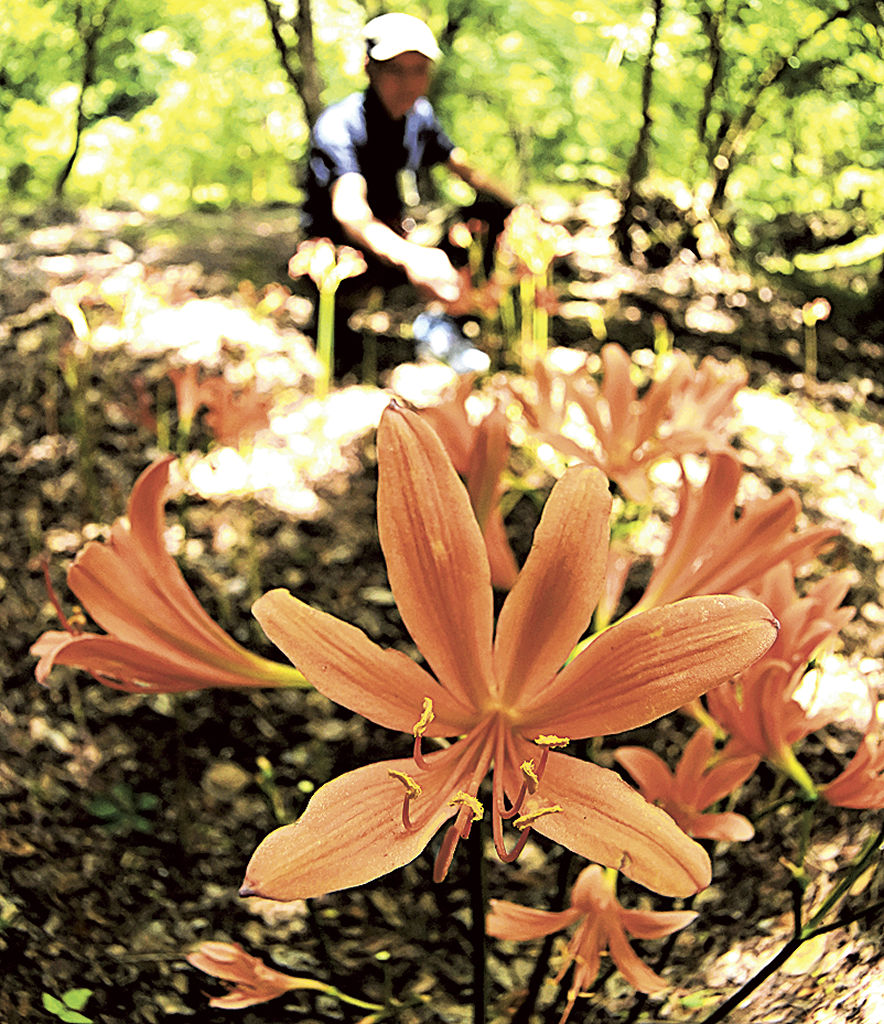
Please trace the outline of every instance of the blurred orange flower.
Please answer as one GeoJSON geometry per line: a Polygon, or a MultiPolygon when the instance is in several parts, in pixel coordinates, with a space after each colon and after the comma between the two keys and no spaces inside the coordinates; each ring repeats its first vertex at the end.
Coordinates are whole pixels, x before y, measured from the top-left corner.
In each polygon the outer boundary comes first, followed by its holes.
{"type": "Polygon", "coordinates": [[[77,556],[67,575],[68,586],[107,634],[82,632],[66,620],[53,594],[65,630],[45,632],[32,646],[31,652],[40,658],[35,670],[37,681],[45,683],[54,665],[65,664],[88,672],[105,685],[130,692],[174,692],[217,687],[304,686],[303,676],[293,668],[253,654],[239,645],[206,614],[165,546],[163,508],[172,456],[165,456],[148,467],[136,482],[128,502],[127,515],[116,520],[106,541],[91,541],[77,556]]]}
{"type": "Polygon", "coordinates": [[[624,746],[616,749],[613,756],[631,775],[645,799],[663,808],[691,837],[731,841],[746,841],[754,836],[754,827],[744,816],[731,812],[709,813],[708,808],[733,792],[753,774],[761,757],[752,753],[731,757],[726,748],[716,755],[714,748],[715,737],[711,730],[701,726],[687,742],[674,774],[659,755],[648,749],[635,746],[624,746]]]}
{"type": "Polygon", "coordinates": [[[645,504],[650,499],[649,471],[659,460],[689,454],[729,450],[726,427],[736,393],[745,383],[745,374],[707,357],[696,371],[685,353],[673,352],[665,372],[654,378],[642,398],[632,377],[633,365],[630,355],[619,345],[610,342],[601,349],[603,376],[601,387],[596,385],[585,364],[569,372],[553,370],[541,361],[533,366],[532,395],[525,386],[517,386],[517,395],[529,426],[540,438],[565,455],[601,469],[632,500],[645,504]],[[595,441],[590,446],[569,436],[568,424],[572,406],[579,411],[591,430],[595,441]]]}
{"type": "Polygon", "coordinates": [[[465,482],[472,506],[484,537],[491,570],[492,585],[501,589],[510,589],[518,573],[518,568],[507,537],[499,502],[506,489],[502,479],[511,451],[505,414],[499,405],[495,405],[477,424],[471,420],[466,407],[466,401],[472,391],[475,375],[467,374],[461,376],[439,404],[417,410],[418,414],[434,428],[459,475],[465,482]]]}
{"type": "Polygon", "coordinates": [[[792,570],[812,559],[839,533],[838,529],[825,527],[794,529],[801,509],[799,497],[793,490],[784,490],[773,496],[747,502],[737,518],[736,498],[743,467],[735,452],[722,452],[710,456],[708,474],[703,484],[698,487],[683,479],[678,510],[673,518],[665,551],[656,561],[650,580],[634,611],[646,610],[691,595],[755,591],[764,573],[779,563],[786,563],[792,570]]]}
{"type": "Polygon", "coordinates": [[[706,695],[706,702],[712,717],[732,735],[732,749],[764,756],[788,772],[800,771],[791,752],[795,743],[832,720],[836,713],[835,709],[810,715],[794,697],[811,657],[835,637],[856,612],[853,608],[839,606],[849,588],[852,574],[849,570],[824,577],[809,587],[806,596],[798,597],[791,568],[785,561],[769,571],[749,591],[769,607],[781,626],[777,639],[765,655],[738,677],[706,695]]]}
{"type": "Polygon", "coordinates": [[[574,242],[564,226],[545,221],[532,206],[524,204],[514,208],[507,218],[504,232],[499,243],[503,251],[511,253],[532,275],[544,275],[556,255],[564,255],[571,251],[574,242]]]}
{"type": "Polygon", "coordinates": [[[819,789],[827,802],[833,806],[858,809],[884,809],[884,739],[882,735],[881,724],[874,708],[871,719],[858,749],[849,763],[835,779],[819,789]]]}
{"type": "Polygon", "coordinates": [[[211,998],[208,1003],[212,1007],[226,1009],[242,1009],[274,999],[290,991],[301,989],[309,989],[327,992],[333,987],[312,979],[294,977],[269,967],[260,959],[249,954],[237,943],[205,941],[195,950],[187,954],[185,958],[190,965],[229,984],[232,988],[224,995],[211,998]]]}
{"type": "Polygon", "coordinates": [[[674,933],[690,924],[698,915],[692,911],[670,911],[630,910],[623,907],[616,898],[614,887],[616,876],[593,864],[582,870],[572,889],[569,909],[553,912],[522,906],[508,901],[492,899],[486,927],[488,934],[498,939],[520,941],[535,939],[577,924],[565,953],[564,962],[555,980],[560,982],[573,963],[574,973],[565,1008],[558,1024],[564,1024],[570,1015],[578,996],[591,988],[598,974],[602,954],[607,950],[614,964],[632,987],[642,992],[656,992],[666,987],[666,981],[641,961],[629,944],[627,933],[641,939],[658,939],[674,933]]]}

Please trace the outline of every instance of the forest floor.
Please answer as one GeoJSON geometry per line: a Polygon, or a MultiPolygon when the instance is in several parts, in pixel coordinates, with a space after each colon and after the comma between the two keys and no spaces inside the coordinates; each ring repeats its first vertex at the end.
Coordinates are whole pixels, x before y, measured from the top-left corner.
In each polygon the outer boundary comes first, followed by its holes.
{"type": "MultiPolygon", "coordinates": [[[[367,886],[303,904],[270,905],[236,896],[248,856],[283,814],[292,819],[324,780],[400,748],[401,738],[337,708],[315,693],[206,691],[173,698],[122,694],[60,669],[47,689],[36,685],[29,646],[44,629],[58,627],[43,582],[43,556],[66,606],[63,571],[83,544],[121,513],[135,479],[174,434],[174,399],[167,370],[187,362],[258,375],[283,400],[285,429],[265,447],[266,465],[214,445],[202,419],[192,433],[188,486],[169,500],[170,539],[186,577],[211,615],[248,648],[276,658],[248,611],[255,597],[277,585],[365,630],[375,641],[414,653],[390,595],[376,532],[373,430],[390,390],[344,380],[322,404],[312,400],[313,356],[304,332],[309,305],[296,295],[274,308],[263,286],[282,283],[297,233],[291,212],[263,210],[161,223],[99,210],[67,222],[8,226],[0,240],[0,468],[0,631],[0,808],[0,1022],[54,1021],[42,998],[88,988],[84,1016],[107,1024],[231,1020],[231,1013],[207,1007],[221,986],[188,966],[182,955],[201,939],[237,941],[282,969],[332,982],[345,992],[372,1002],[399,1001],[389,1021],[467,1023],[472,970],[466,857],[459,854],[445,884],[431,884],[432,848],[411,864],[367,886]],[[88,281],[76,302],[102,327],[78,350],[56,288],[88,281]]],[[[801,302],[714,260],[673,260],[656,270],[626,267],[610,247],[610,200],[598,196],[567,216],[579,245],[558,270],[568,300],[551,323],[554,342],[595,352],[600,314],[610,338],[633,350],[647,350],[662,329],[681,350],[743,360],[750,374],[737,421],[742,454],[760,489],[797,488],[810,521],[836,523],[844,533],[825,566],[855,570],[848,601],[858,610],[830,667],[837,682],[841,721],[807,741],[800,754],[817,778],[830,778],[856,745],[868,687],[882,689],[884,648],[884,335],[873,317],[834,316],[819,328],[819,381],[803,376],[801,302]]],[[[694,903],[701,916],[675,943],[665,972],[673,987],[631,1010],[635,996],[617,975],[600,980],[594,999],[578,1002],[571,1021],[638,1020],[699,1021],[776,952],[792,933],[788,860],[796,847],[797,822],[787,808],[758,820],[756,840],[716,850],[714,884],[694,903]]],[[[728,1019],[759,1022],[884,1022],[883,922],[874,919],[834,929],[796,955],[728,1019]]],[[[881,814],[819,809],[811,847],[809,900],[819,899],[851,855],[880,827],[881,814]]],[[[489,860],[490,894],[545,906],[563,862],[559,848],[538,841],[510,869],[489,860]]],[[[509,1021],[525,991],[539,945],[490,944],[490,1021],[509,1021]]],[[[357,1022],[366,1013],[307,991],[233,1015],[243,1021],[357,1022]]],[[[381,385],[409,355],[406,310],[375,323],[381,385]]],[[[644,743],[664,754],[686,723],[671,718],[601,744],[600,763],[623,741],[644,743]]],[[[524,555],[540,506],[526,494],[506,519],[514,549],[524,555]]],[[[451,379],[443,369],[407,366],[396,369],[393,388],[434,387],[451,379]]],[[[762,769],[742,792],[737,810],[764,805],[774,776],[762,769]]],[[[556,1021],[563,995],[551,981],[542,988],[535,1022],[556,1021]]],[[[855,910],[881,899],[881,868],[849,897],[855,910]]],[[[636,888],[622,887],[625,904],[644,898],[636,888]]]]}

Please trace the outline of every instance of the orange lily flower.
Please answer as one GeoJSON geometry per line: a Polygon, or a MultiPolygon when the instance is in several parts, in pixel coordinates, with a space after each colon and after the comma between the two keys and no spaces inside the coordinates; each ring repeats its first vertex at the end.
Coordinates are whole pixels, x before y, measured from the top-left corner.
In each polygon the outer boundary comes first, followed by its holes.
{"type": "Polygon", "coordinates": [[[834,637],[856,612],[852,607],[839,607],[850,585],[850,571],[836,573],[815,582],[802,599],[797,596],[792,570],[783,562],[765,574],[754,589],[754,595],[771,609],[781,626],[777,639],[764,657],[735,680],[707,694],[706,700],[711,714],[734,738],[736,747],[767,757],[789,773],[796,763],[790,748],[801,739],[830,721],[835,712],[825,712],[812,716],[793,698],[812,656],[826,641],[834,637]]]}
{"type": "Polygon", "coordinates": [[[674,352],[667,372],[655,378],[641,399],[631,375],[632,357],[618,344],[610,343],[602,347],[603,383],[598,389],[585,367],[566,373],[556,372],[541,364],[534,366],[537,400],[518,395],[530,426],[547,442],[562,453],[599,468],[631,499],[642,504],[650,500],[649,470],[662,458],[729,449],[724,426],[732,411],[733,397],[745,383],[746,375],[707,357],[695,371],[686,353],[674,352]],[[580,409],[595,436],[595,448],[589,448],[562,433],[570,405],[580,409]],[[553,399],[554,392],[561,392],[561,397],[553,399]]]}
{"type": "Polygon", "coordinates": [[[278,589],[261,597],[252,609],[267,633],[325,696],[385,727],[411,734],[413,756],[374,763],[345,774],[318,789],[299,820],[268,835],[251,858],[241,893],[283,900],[312,897],[367,882],[413,860],[452,816],[435,863],[434,879],[445,878],[457,844],[484,813],[478,790],[490,771],[492,832],[497,853],[505,862],[516,859],[532,828],[583,856],[618,868],[640,883],[670,895],[687,895],[709,884],[709,859],[662,811],[650,805],[612,771],[550,750],[573,739],[618,732],[657,718],[751,663],[772,643],[777,627],[760,603],[726,595],[696,599],[627,619],[597,636],[582,653],[561,668],[586,627],[603,585],[610,505],[607,482],[599,472],[583,466],[568,471],[552,489],[525,564],[504,603],[493,635],[493,598],[485,546],[465,490],[434,431],[417,414],[393,405],[384,410],[378,432],[378,526],[390,584],[403,620],[436,676],[395,651],[385,651],[356,629],[278,589]],[[422,740],[433,737],[461,737],[440,750],[424,753],[422,740]],[[503,825],[509,819],[521,836],[508,850],[503,825]]]}
{"type": "Polygon", "coordinates": [[[442,442],[456,471],[464,481],[475,513],[484,537],[491,570],[492,586],[508,590],[516,580],[518,568],[507,537],[499,502],[505,491],[502,476],[508,462],[511,449],[508,434],[506,416],[498,404],[477,425],[470,422],[465,403],[473,387],[475,375],[467,374],[459,378],[452,391],[440,404],[418,410],[418,414],[431,424],[442,442]]]}
{"type": "Polygon", "coordinates": [[[207,406],[206,423],[218,444],[238,448],[244,443],[252,441],[256,433],[269,426],[269,413],[273,403],[272,396],[260,393],[256,388],[254,382],[244,388],[236,388],[223,376],[206,383],[207,392],[205,400],[207,406]]]}
{"type": "Polygon", "coordinates": [[[839,532],[836,528],[816,527],[795,531],[794,527],[800,511],[800,500],[793,490],[785,490],[772,497],[748,502],[739,517],[735,519],[735,502],[743,466],[734,452],[720,452],[710,456],[708,477],[698,488],[684,478],[678,510],[672,520],[670,535],[664,553],[657,561],[647,587],[634,610],[642,611],[693,595],[708,593],[732,593],[757,586],[760,578],[773,566],[783,561],[793,569],[815,556],[839,532]]]}
{"type": "Polygon", "coordinates": [[[806,736],[830,722],[835,714],[831,711],[811,716],[794,697],[804,670],[792,671],[783,661],[764,659],[734,681],[730,681],[707,694],[709,713],[731,736],[730,746],[732,754],[756,754],[762,756],[804,785],[809,793],[815,790],[796,758],[791,748],[806,736]]]}
{"type": "Polygon", "coordinates": [[[565,1024],[579,994],[588,992],[597,977],[602,953],[607,949],[615,965],[632,987],[642,992],[655,992],[667,987],[667,982],[640,960],[629,944],[627,932],[640,939],[658,939],[674,933],[690,924],[698,915],[692,911],[666,911],[628,910],[619,903],[614,892],[614,877],[607,878],[602,868],[594,864],[582,869],[572,889],[569,909],[557,912],[544,911],[492,898],[486,926],[488,934],[499,939],[518,941],[536,939],[577,924],[566,950],[563,965],[555,980],[559,982],[574,963],[573,979],[559,1024],[565,1024]]]}
{"type": "Polygon", "coordinates": [[[304,686],[303,676],[293,668],[253,654],[240,646],[207,615],[165,547],[163,507],[172,455],[155,461],[138,478],[128,501],[127,516],[116,520],[106,541],[87,543],[68,571],[68,586],[107,634],[83,632],[66,620],[55,600],[65,630],[45,632],[30,649],[39,659],[35,672],[38,682],[45,683],[54,664],[64,664],[89,672],[105,685],[130,692],[175,692],[223,686],[304,686]]]}
{"type": "Polygon", "coordinates": [[[249,954],[237,943],[206,941],[184,958],[190,965],[231,985],[230,991],[221,996],[211,998],[208,1003],[212,1007],[226,1009],[242,1009],[275,999],[288,992],[300,989],[310,989],[326,992],[333,990],[332,986],[312,979],[295,977],[268,967],[262,960],[249,954]]]}
{"type": "Polygon", "coordinates": [[[780,624],[780,631],[774,644],[765,656],[765,660],[780,659],[792,668],[803,669],[819,649],[834,638],[855,615],[855,608],[840,606],[850,587],[853,575],[851,569],[831,574],[811,584],[804,597],[799,597],[796,590],[794,574],[788,563],[783,562],[770,569],[751,590],[751,595],[769,607],[780,624]]]}
{"type": "Polygon", "coordinates": [[[754,829],[748,818],[733,812],[707,813],[708,808],[731,793],[751,776],[761,759],[755,753],[731,757],[725,749],[715,756],[714,745],[715,737],[711,730],[701,726],[686,744],[675,773],[671,772],[663,759],[651,750],[635,746],[623,746],[614,751],[614,759],[629,772],[645,799],[667,811],[685,832],[693,837],[730,841],[746,841],[753,837],[754,829]]]}
{"type": "Polygon", "coordinates": [[[871,719],[858,749],[849,763],[833,781],[822,787],[820,791],[828,803],[834,806],[858,809],[884,809],[884,744],[881,733],[881,726],[874,709],[871,719]]]}
{"type": "Polygon", "coordinates": [[[189,434],[197,412],[201,406],[207,404],[212,392],[212,378],[200,380],[200,368],[198,364],[190,363],[183,367],[174,367],[169,370],[167,375],[172,381],[175,391],[180,433],[189,434]]]}

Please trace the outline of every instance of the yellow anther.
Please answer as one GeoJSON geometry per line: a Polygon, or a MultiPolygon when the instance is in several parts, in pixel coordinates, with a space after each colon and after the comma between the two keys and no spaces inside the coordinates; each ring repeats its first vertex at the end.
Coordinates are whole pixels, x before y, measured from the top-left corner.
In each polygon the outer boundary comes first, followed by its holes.
{"type": "Polygon", "coordinates": [[[539,818],[548,814],[559,813],[564,809],[558,805],[552,805],[552,806],[536,809],[520,816],[513,821],[513,826],[519,830],[523,830],[529,827],[539,818]]]}
{"type": "Polygon", "coordinates": [[[406,773],[395,769],[388,769],[388,775],[393,778],[399,781],[406,787],[406,798],[415,798],[421,795],[422,789],[415,779],[406,773]]]}
{"type": "Polygon", "coordinates": [[[73,631],[78,632],[84,631],[88,624],[87,618],[81,607],[74,605],[68,618],[68,623],[73,631]]]}
{"type": "Polygon", "coordinates": [[[536,764],[532,758],[521,763],[520,769],[525,779],[535,787],[539,785],[539,779],[536,772],[536,764]]]}
{"type": "Polygon", "coordinates": [[[562,747],[567,746],[571,739],[561,737],[554,735],[539,735],[534,739],[534,743],[540,746],[551,748],[562,747]]]}
{"type": "Polygon", "coordinates": [[[433,702],[431,698],[425,697],[423,701],[421,716],[413,728],[413,736],[420,737],[424,735],[428,727],[435,717],[433,709],[433,702]]]}
{"type": "Polygon", "coordinates": [[[482,818],[484,814],[484,809],[482,804],[476,797],[472,796],[464,791],[458,791],[449,802],[449,806],[463,806],[468,808],[472,815],[472,820],[478,820],[482,818]]]}

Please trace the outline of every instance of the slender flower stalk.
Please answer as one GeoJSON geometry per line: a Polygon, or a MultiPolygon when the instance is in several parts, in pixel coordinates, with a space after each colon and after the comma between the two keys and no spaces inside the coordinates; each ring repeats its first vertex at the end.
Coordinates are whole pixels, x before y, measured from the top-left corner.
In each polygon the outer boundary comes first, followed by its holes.
{"type": "Polygon", "coordinates": [[[318,398],[324,398],[328,393],[332,374],[334,335],[334,297],[341,282],[347,278],[357,276],[366,270],[366,262],[361,252],[349,246],[335,246],[328,238],[316,238],[303,241],[288,264],[288,273],[293,279],[307,274],[316,285],[319,292],[319,305],[317,315],[317,355],[321,365],[321,373],[316,382],[315,393],[318,398]]]}
{"type": "Polygon", "coordinates": [[[267,836],[250,861],[241,893],[285,900],[315,896],[368,882],[414,859],[450,818],[435,862],[434,879],[444,879],[457,846],[490,801],[493,842],[500,859],[513,862],[534,830],[586,857],[614,867],[644,885],[670,895],[688,895],[708,885],[710,867],[704,851],[614,773],[555,751],[571,740],[617,732],[654,720],[753,663],[771,644],[777,629],[765,606],[727,595],[694,599],[625,620],[596,637],[579,656],[564,664],[587,624],[603,587],[610,507],[607,482],[599,471],[580,466],[567,472],[551,491],[528,558],[501,609],[495,636],[489,568],[484,543],[467,494],[435,432],[418,415],[393,405],[383,413],[378,434],[378,526],[390,583],[403,620],[435,676],[396,651],[382,650],[358,630],[278,590],[260,597],[253,610],[268,635],[327,697],[387,728],[410,733],[412,756],[368,765],[330,781],[315,793],[300,820],[267,836]],[[424,742],[443,737],[458,737],[442,750],[424,750],[424,742]],[[489,773],[493,776],[488,797],[479,791],[489,773]],[[504,834],[507,821],[516,834],[514,843],[504,834]]]}
{"type": "Polygon", "coordinates": [[[172,455],[153,462],[138,478],[129,499],[127,515],[116,520],[106,541],[91,541],[77,556],[67,575],[68,586],[106,634],[83,632],[78,624],[65,618],[55,595],[51,594],[65,629],[45,632],[30,648],[39,659],[35,672],[38,681],[45,684],[54,665],[63,664],[91,673],[98,681],[112,688],[141,693],[177,692],[216,687],[277,687],[306,685],[302,674],[291,667],[256,655],[241,647],[205,613],[165,546],[163,509],[172,455]]]}
{"type": "Polygon", "coordinates": [[[667,982],[639,959],[628,942],[627,932],[642,940],[662,938],[684,928],[697,917],[695,911],[668,911],[628,910],[619,903],[615,893],[616,873],[594,864],[582,870],[572,889],[570,906],[563,911],[553,912],[526,907],[503,900],[492,900],[487,925],[489,934],[501,940],[528,941],[576,925],[566,950],[563,964],[555,980],[561,981],[573,964],[574,971],[565,1007],[558,1024],[565,1024],[572,1011],[578,995],[587,993],[597,978],[602,954],[608,950],[614,963],[631,986],[641,992],[655,992],[667,987],[667,982]]]}
{"type": "Polygon", "coordinates": [[[520,362],[523,367],[529,367],[535,360],[544,358],[548,347],[548,311],[545,300],[550,290],[550,267],[555,257],[570,251],[572,244],[570,236],[564,227],[545,222],[531,206],[523,205],[515,207],[508,217],[501,241],[501,248],[515,257],[521,265],[517,271],[522,322],[520,353],[520,362]]]}

